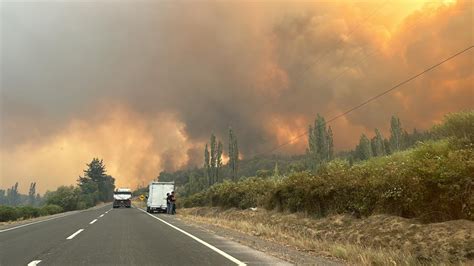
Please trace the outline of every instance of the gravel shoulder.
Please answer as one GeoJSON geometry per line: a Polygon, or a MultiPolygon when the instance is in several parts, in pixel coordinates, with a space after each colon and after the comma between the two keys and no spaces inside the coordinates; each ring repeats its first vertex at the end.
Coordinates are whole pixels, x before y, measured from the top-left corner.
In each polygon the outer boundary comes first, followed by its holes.
{"type": "Polygon", "coordinates": [[[324,257],[322,254],[318,254],[309,250],[301,250],[292,246],[267,240],[261,237],[256,232],[255,235],[245,233],[229,228],[222,224],[216,223],[208,223],[207,221],[188,215],[178,214],[176,218],[186,223],[197,227],[208,232],[231,240],[273,256],[297,265],[343,265],[344,263],[340,260],[333,258],[324,257]]]}
{"type": "Polygon", "coordinates": [[[223,210],[219,208],[201,207],[179,210],[177,217],[185,222],[195,224],[207,230],[296,264],[327,265],[343,264],[386,265],[394,264],[401,265],[450,264],[461,264],[474,265],[474,222],[466,220],[456,220],[439,223],[423,224],[416,220],[386,215],[376,215],[361,219],[346,215],[335,215],[322,218],[316,218],[300,213],[283,213],[261,209],[247,210],[231,209],[223,210]]]}

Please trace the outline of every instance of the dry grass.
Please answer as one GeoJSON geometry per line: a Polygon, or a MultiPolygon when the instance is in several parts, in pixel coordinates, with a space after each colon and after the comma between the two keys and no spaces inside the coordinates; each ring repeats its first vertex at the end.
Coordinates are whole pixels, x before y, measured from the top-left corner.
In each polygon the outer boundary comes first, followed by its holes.
{"type": "Polygon", "coordinates": [[[474,240],[471,235],[474,230],[474,222],[461,220],[432,224],[420,224],[415,221],[392,216],[378,215],[363,219],[358,219],[348,216],[338,215],[316,220],[303,214],[285,214],[258,209],[257,211],[232,209],[223,211],[216,208],[191,208],[179,210],[179,215],[186,220],[216,225],[256,236],[301,250],[328,257],[333,257],[344,260],[351,264],[376,265],[457,264],[469,263],[467,259],[472,259],[474,255],[474,240]]]}

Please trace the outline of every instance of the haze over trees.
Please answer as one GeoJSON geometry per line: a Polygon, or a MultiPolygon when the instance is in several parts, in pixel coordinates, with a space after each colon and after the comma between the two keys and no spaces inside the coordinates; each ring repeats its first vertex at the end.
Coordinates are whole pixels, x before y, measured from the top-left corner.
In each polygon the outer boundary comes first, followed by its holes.
{"type": "Polygon", "coordinates": [[[470,136],[472,128],[466,127],[470,120],[469,116],[473,112],[459,112],[461,113],[450,114],[443,124],[430,130],[422,131],[415,129],[409,132],[404,128],[400,119],[394,115],[387,122],[389,136],[384,136],[379,128],[375,128],[373,135],[361,134],[359,142],[352,150],[335,152],[334,147],[335,142],[332,128],[326,124],[325,117],[317,115],[313,124],[309,125],[307,138],[308,144],[305,154],[288,156],[289,155],[260,155],[247,158],[239,159],[237,141],[237,136],[233,130],[229,128],[229,140],[227,153],[229,157],[226,167],[220,164],[217,172],[217,150],[218,142],[215,136],[211,136],[210,141],[204,149],[204,167],[179,170],[174,172],[162,171],[156,179],[163,181],[175,181],[182,196],[191,195],[206,189],[210,186],[227,181],[238,181],[250,177],[268,178],[278,176],[283,178],[300,172],[309,171],[314,174],[318,174],[320,169],[335,159],[347,161],[351,166],[376,157],[383,157],[414,147],[420,143],[441,138],[440,132],[445,132],[444,137],[455,134],[470,136]],[[444,128],[444,131],[440,130],[435,128],[444,128]],[[212,144],[217,147],[212,149],[212,144]],[[215,155],[211,156],[214,150],[215,155]]]}
{"type": "Polygon", "coordinates": [[[47,191],[42,198],[37,192],[36,194],[37,183],[33,181],[30,185],[27,196],[18,192],[18,181],[10,188],[6,190],[0,189],[0,221],[16,220],[22,218],[29,218],[62,212],[88,208],[94,206],[99,202],[107,202],[113,200],[113,192],[115,188],[115,179],[107,173],[104,161],[95,157],[91,162],[87,164],[87,168],[83,172],[83,176],[79,176],[77,186],[60,186],[54,191],[47,191]]]}
{"type": "Polygon", "coordinates": [[[0,189],[0,205],[6,205],[15,206],[26,205],[35,206],[40,204],[42,199],[38,192],[36,194],[36,182],[30,183],[28,194],[21,194],[18,190],[19,183],[17,182],[10,188],[6,189],[0,189]]]}
{"type": "Polygon", "coordinates": [[[460,219],[474,220],[472,181],[474,177],[474,165],[472,159],[474,155],[474,111],[467,111],[447,115],[442,123],[434,126],[431,130],[421,133],[416,130],[410,133],[403,129],[399,120],[395,115],[391,120],[391,136],[382,142],[383,136],[375,129],[375,136],[371,140],[363,133],[355,150],[337,157],[331,161],[321,164],[314,174],[309,167],[302,171],[283,173],[284,178],[274,178],[281,171],[276,167],[272,176],[270,170],[259,170],[254,177],[242,178],[235,182],[228,180],[215,185],[210,188],[184,198],[183,205],[187,207],[202,206],[216,206],[226,208],[239,208],[244,209],[257,206],[272,210],[309,213],[320,217],[335,213],[347,214],[362,217],[380,213],[410,218],[416,218],[424,222],[436,222],[460,219]],[[390,155],[384,148],[390,144],[390,155]]]}

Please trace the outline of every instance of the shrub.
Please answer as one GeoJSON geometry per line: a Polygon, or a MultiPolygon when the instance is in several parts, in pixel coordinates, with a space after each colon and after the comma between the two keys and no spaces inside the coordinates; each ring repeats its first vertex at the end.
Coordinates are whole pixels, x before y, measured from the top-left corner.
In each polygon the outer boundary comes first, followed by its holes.
{"type": "Polygon", "coordinates": [[[60,206],[66,211],[71,211],[77,209],[77,205],[79,200],[80,192],[79,188],[75,188],[72,186],[60,186],[56,191],[50,192],[49,191],[45,194],[46,204],[52,204],[60,206]]]}
{"type": "Polygon", "coordinates": [[[37,208],[30,206],[19,206],[21,207],[17,207],[18,215],[20,217],[24,219],[26,219],[35,218],[40,216],[40,210],[37,208]]]}
{"type": "Polygon", "coordinates": [[[474,111],[470,111],[458,112],[449,114],[445,116],[443,123],[440,124],[433,127],[433,133],[437,136],[442,138],[449,137],[453,137],[459,141],[465,143],[467,142],[474,143],[474,111]]]}
{"type": "Polygon", "coordinates": [[[60,206],[52,204],[49,204],[42,207],[41,206],[40,212],[42,216],[47,215],[51,215],[63,212],[63,208],[60,206]]]}
{"type": "Polygon", "coordinates": [[[18,217],[18,213],[15,207],[7,206],[0,205],[0,222],[12,221],[17,219],[18,217]]]}
{"type": "Polygon", "coordinates": [[[321,167],[317,175],[306,172],[296,173],[286,178],[278,179],[247,178],[238,182],[225,182],[215,185],[204,191],[184,199],[183,207],[204,206],[219,206],[225,208],[247,208],[255,206],[263,206],[269,209],[294,212],[305,212],[323,217],[329,213],[348,213],[359,217],[379,213],[391,214],[408,218],[417,218],[429,222],[457,219],[474,219],[473,208],[474,197],[472,191],[474,176],[474,150],[472,145],[461,146],[451,139],[419,143],[414,149],[396,153],[390,156],[378,157],[350,166],[348,162],[343,160],[335,160],[321,167]]]}

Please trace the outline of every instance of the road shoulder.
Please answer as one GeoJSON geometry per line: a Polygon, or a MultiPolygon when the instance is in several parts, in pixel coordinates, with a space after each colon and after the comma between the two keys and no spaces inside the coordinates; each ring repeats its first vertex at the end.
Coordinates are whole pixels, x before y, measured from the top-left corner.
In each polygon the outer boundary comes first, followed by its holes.
{"type": "Polygon", "coordinates": [[[220,226],[215,224],[211,224],[192,219],[188,216],[177,215],[176,219],[190,226],[196,227],[211,234],[228,239],[231,241],[244,245],[272,256],[297,265],[342,265],[343,263],[309,253],[306,251],[300,251],[295,249],[290,246],[268,241],[260,237],[247,234],[234,230],[220,226]]]}

